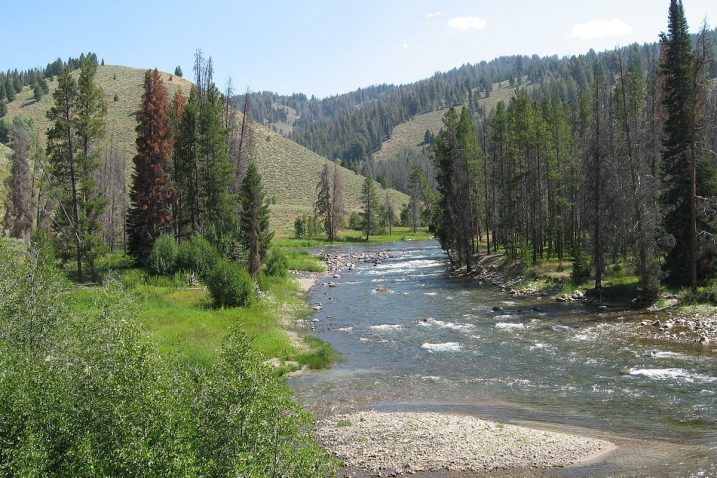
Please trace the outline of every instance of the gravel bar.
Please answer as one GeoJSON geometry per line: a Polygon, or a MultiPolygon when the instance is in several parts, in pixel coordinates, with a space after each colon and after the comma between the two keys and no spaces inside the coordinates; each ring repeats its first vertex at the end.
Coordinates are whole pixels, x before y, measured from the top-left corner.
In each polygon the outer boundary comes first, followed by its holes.
{"type": "Polygon", "coordinates": [[[615,448],[612,443],[602,440],[487,421],[471,416],[435,413],[387,413],[371,411],[361,411],[349,414],[339,415],[318,422],[318,435],[322,444],[348,467],[356,467],[374,474],[406,473],[451,470],[466,472],[506,469],[547,468],[564,467],[592,459],[615,448]]]}

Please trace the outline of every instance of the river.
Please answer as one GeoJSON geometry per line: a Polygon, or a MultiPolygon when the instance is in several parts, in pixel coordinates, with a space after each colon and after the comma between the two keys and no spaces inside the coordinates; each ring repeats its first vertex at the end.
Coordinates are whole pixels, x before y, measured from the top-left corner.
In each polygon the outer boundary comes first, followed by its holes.
{"type": "Polygon", "coordinates": [[[353,271],[343,271],[334,288],[319,285],[311,291],[310,302],[324,305],[312,318],[317,320],[314,335],[329,342],[343,357],[330,369],[292,378],[289,383],[311,412],[321,416],[357,409],[390,411],[421,410],[471,414],[498,421],[609,439],[618,445],[618,450],[599,462],[575,468],[551,471],[551,476],[580,475],[603,476],[717,476],[717,352],[713,349],[630,340],[615,333],[613,325],[621,321],[645,319],[634,312],[599,314],[596,308],[579,304],[564,304],[533,297],[514,297],[473,281],[448,278],[446,259],[435,241],[331,248],[332,252],[390,251],[393,256],[379,264],[361,264],[353,271]],[[619,373],[629,367],[631,375],[619,373]]]}

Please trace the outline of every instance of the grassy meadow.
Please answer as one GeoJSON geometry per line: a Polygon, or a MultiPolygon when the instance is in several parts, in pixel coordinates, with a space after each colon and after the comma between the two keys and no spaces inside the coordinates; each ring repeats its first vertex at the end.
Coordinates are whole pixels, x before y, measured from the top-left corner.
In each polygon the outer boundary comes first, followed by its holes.
{"type": "MultiPolygon", "coordinates": [[[[265,296],[248,308],[215,308],[204,285],[188,288],[185,275],[178,274],[173,277],[158,277],[149,275],[141,269],[132,268],[127,257],[120,254],[114,254],[105,258],[102,265],[103,275],[115,278],[134,299],[138,321],[151,335],[163,356],[186,366],[207,368],[212,365],[231,327],[238,326],[248,337],[253,348],[267,359],[279,359],[278,372],[289,372],[306,366],[310,368],[324,368],[330,366],[335,356],[329,345],[313,337],[303,335],[296,324],[296,320],[307,319],[312,312],[307,304],[305,295],[291,277],[263,277],[259,280],[265,296]]],[[[76,315],[81,316],[92,307],[103,288],[99,286],[78,286],[72,290],[71,303],[76,315]]],[[[323,271],[323,264],[316,258],[303,251],[289,253],[291,269],[323,271]]]]}

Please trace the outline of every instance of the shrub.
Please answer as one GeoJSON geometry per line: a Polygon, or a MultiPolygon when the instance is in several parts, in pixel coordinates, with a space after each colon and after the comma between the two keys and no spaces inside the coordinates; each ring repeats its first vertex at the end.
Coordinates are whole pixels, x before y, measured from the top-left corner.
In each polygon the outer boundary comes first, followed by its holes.
{"type": "Polygon", "coordinates": [[[246,307],[251,305],[256,299],[256,293],[255,284],[248,272],[243,268],[237,264],[226,260],[221,260],[216,265],[213,271],[207,280],[207,286],[215,306],[220,307],[246,307]]]}
{"type": "Polygon", "coordinates": [[[289,262],[287,257],[280,249],[272,248],[265,263],[265,273],[270,276],[286,277],[288,273],[288,266],[289,262]]]}
{"type": "Polygon", "coordinates": [[[353,230],[362,230],[363,228],[363,220],[360,214],[356,213],[357,212],[352,212],[349,218],[349,228],[353,230]]]}
{"type": "Polygon", "coordinates": [[[178,247],[174,238],[169,235],[161,235],[156,241],[150,253],[147,264],[149,272],[154,275],[171,275],[176,269],[178,253],[178,247]]]}
{"type": "Polygon", "coordinates": [[[136,269],[131,269],[122,273],[120,277],[120,282],[124,288],[129,289],[135,288],[146,283],[147,279],[145,274],[142,270],[136,269]]]}
{"type": "Polygon", "coordinates": [[[574,260],[572,268],[571,279],[574,283],[579,284],[584,282],[589,279],[591,272],[591,264],[589,259],[581,248],[577,248],[574,254],[574,260]]]}
{"type": "Polygon", "coordinates": [[[231,329],[213,366],[200,370],[179,369],[158,351],[154,342],[133,316],[137,307],[115,282],[93,292],[92,303],[81,310],[70,310],[65,305],[71,289],[58,270],[37,262],[37,253],[26,255],[0,240],[0,320],[12,321],[14,329],[0,343],[0,476],[86,477],[101,476],[164,476],[205,478],[217,476],[289,476],[297,478],[327,478],[335,475],[335,465],[312,437],[310,417],[296,404],[286,383],[264,364],[243,333],[231,329]]]}
{"type": "Polygon", "coordinates": [[[212,272],[219,258],[219,255],[215,248],[204,238],[200,236],[194,236],[188,241],[184,242],[179,246],[177,260],[177,269],[189,272],[195,272],[201,279],[206,280],[212,272]]]}

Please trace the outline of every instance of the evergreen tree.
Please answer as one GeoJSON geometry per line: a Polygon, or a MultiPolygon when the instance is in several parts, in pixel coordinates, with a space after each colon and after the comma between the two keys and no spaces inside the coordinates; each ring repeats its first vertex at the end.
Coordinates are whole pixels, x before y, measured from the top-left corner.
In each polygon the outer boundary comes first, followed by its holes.
{"type": "Polygon", "coordinates": [[[182,70],[180,66],[176,66],[174,73],[176,77],[177,76],[181,78],[183,75],[183,74],[182,70]]]}
{"type": "Polygon", "coordinates": [[[664,190],[662,200],[665,207],[664,230],[674,238],[674,245],[665,258],[664,267],[670,281],[675,284],[696,286],[699,279],[713,272],[704,270],[705,251],[699,251],[698,236],[704,234],[714,235],[715,229],[703,215],[698,216],[696,202],[698,197],[714,196],[713,167],[697,156],[696,145],[695,86],[694,57],[686,18],[681,0],[671,0],[668,19],[668,32],[662,36],[662,45],[665,51],[661,69],[664,87],[663,103],[666,114],[663,143],[662,164],[664,190]]]}
{"type": "Polygon", "coordinates": [[[363,208],[362,217],[362,228],[366,235],[366,240],[368,241],[371,234],[375,234],[378,230],[378,225],[377,214],[379,206],[379,202],[377,193],[375,183],[371,176],[370,171],[368,171],[363,184],[361,200],[363,208]]]}
{"type": "Polygon", "coordinates": [[[98,61],[93,53],[81,64],[76,105],[76,131],[79,149],[77,157],[79,165],[82,212],[84,227],[84,256],[87,261],[93,282],[99,283],[100,279],[96,266],[96,259],[102,248],[102,242],[99,233],[101,226],[99,219],[102,214],[106,204],[103,192],[97,187],[96,180],[98,170],[101,164],[99,153],[98,142],[105,136],[105,119],[107,112],[107,107],[103,91],[95,82],[98,61]]]}
{"type": "Polygon", "coordinates": [[[138,152],[133,161],[135,168],[130,196],[132,204],[128,217],[129,253],[141,264],[145,264],[156,239],[161,235],[171,231],[172,223],[172,209],[174,189],[170,176],[170,122],[167,103],[167,92],[158,69],[146,71],[141,107],[136,116],[138,124],[136,128],[138,136],[136,142],[138,152]]]}
{"type": "Polygon", "coordinates": [[[468,111],[464,106],[459,116],[453,107],[444,115],[444,128],[439,132],[434,145],[434,156],[440,200],[439,205],[439,217],[436,225],[439,239],[444,250],[448,251],[452,261],[465,264],[469,273],[472,269],[473,254],[476,248],[475,236],[479,229],[477,197],[476,187],[479,183],[478,176],[477,159],[480,152],[476,137],[475,124],[468,111]]]}
{"type": "Polygon", "coordinates": [[[332,206],[332,218],[333,224],[332,228],[334,237],[336,236],[337,232],[341,229],[345,214],[345,211],[343,199],[343,184],[341,175],[338,169],[338,165],[334,162],[333,180],[331,200],[332,206]]]}
{"type": "Polygon", "coordinates": [[[396,218],[395,210],[391,196],[387,189],[386,194],[384,207],[386,224],[388,225],[389,231],[389,235],[391,235],[393,226],[395,222],[396,218]]]}
{"type": "Polygon", "coordinates": [[[7,106],[4,100],[0,100],[0,118],[4,117],[7,113],[7,106]]]}
{"type": "Polygon", "coordinates": [[[322,222],[329,241],[335,240],[334,233],[333,202],[332,202],[330,170],[328,164],[325,164],[320,174],[316,188],[318,192],[318,197],[314,207],[315,214],[322,222]]]}
{"type": "Polygon", "coordinates": [[[43,91],[41,87],[37,82],[33,86],[33,97],[35,101],[39,101],[41,100],[43,95],[43,91]]]}
{"type": "Polygon", "coordinates": [[[11,167],[9,175],[5,182],[6,190],[8,191],[5,203],[5,215],[3,224],[12,238],[28,239],[32,231],[34,220],[33,195],[32,174],[29,159],[32,132],[20,122],[15,122],[11,134],[13,145],[13,153],[10,159],[11,167]]]}
{"type": "Polygon", "coordinates": [[[5,95],[8,103],[14,101],[16,94],[13,83],[10,79],[8,79],[5,84],[5,95]]]}
{"type": "Polygon", "coordinates": [[[263,262],[270,247],[273,233],[269,231],[269,205],[266,199],[261,177],[253,161],[247,167],[247,172],[242,183],[240,198],[242,209],[240,217],[240,242],[248,253],[248,269],[251,276],[256,277],[259,273],[263,262]]]}

